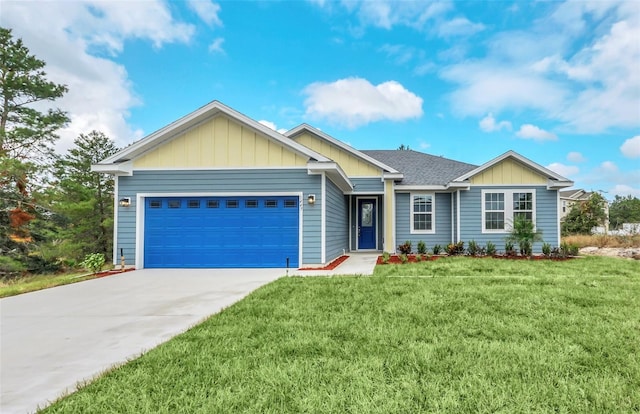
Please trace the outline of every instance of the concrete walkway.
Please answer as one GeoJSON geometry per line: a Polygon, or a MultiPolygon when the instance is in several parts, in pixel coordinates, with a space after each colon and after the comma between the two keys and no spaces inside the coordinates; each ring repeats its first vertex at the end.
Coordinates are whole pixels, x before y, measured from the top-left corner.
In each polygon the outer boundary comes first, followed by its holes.
{"type": "Polygon", "coordinates": [[[372,275],[378,258],[381,253],[375,252],[371,253],[351,252],[347,254],[350,257],[339,265],[339,266],[332,270],[297,270],[290,274],[298,276],[322,276],[345,275],[372,275]]]}
{"type": "Polygon", "coordinates": [[[195,325],[211,315],[236,302],[257,288],[285,275],[285,269],[178,270],[160,269],[147,269],[6,298],[0,300],[0,412],[4,414],[25,414],[47,405],[61,395],[75,390],[77,382],[91,379],[114,365],[135,357],[195,325]]]}

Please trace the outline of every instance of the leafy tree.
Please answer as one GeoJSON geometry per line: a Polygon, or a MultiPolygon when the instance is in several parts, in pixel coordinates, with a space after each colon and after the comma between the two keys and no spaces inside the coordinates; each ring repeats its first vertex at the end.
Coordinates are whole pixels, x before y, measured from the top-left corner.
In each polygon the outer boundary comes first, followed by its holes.
{"type": "Polygon", "coordinates": [[[611,204],[609,209],[610,221],[612,228],[617,229],[624,223],[640,223],[640,199],[629,195],[624,197],[616,195],[614,200],[611,204]]]}
{"type": "Polygon", "coordinates": [[[574,204],[571,210],[562,223],[562,234],[566,235],[573,234],[591,234],[591,230],[597,226],[603,225],[606,219],[605,206],[606,201],[600,193],[593,192],[588,200],[574,204]]]}
{"type": "Polygon", "coordinates": [[[410,150],[410,149],[409,145],[407,145],[401,144],[398,148],[398,150],[408,150],[406,151],[410,150]]]}
{"type": "Polygon", "coordinates": [[[101,132],[93,131],[87,134],[80,134],[74,141],[74,147],[69,150],[67,154],[57,161],[55,165],[55,176],[58,180],[56,193],[54,197],[53,210],[65,218],[60,235],[66,244],[67,250],[66,254],[72,258],[77,260],[89,254],[100,253],[109,259],[112,255],[113,205],[114,181],[111,176],[96,173],[91,171],[90,166],[116,153],[117,149],[112,140],[101,132]]]}
{"type": "Polygon", "coordinates": [[[53,144],[59,137],[54,133],[68,122],[66,114],[58,109],[49,109],[44,112],[38,110],[44,101],[52,101],[64,95],[68,87],[48,81],[43,70],[45,62],[30,54],[28,48],[24,46],[21,39],[14,40],[10,29],[0,28],[0,232],[0,252],[7,253],[19,250],[26,255],[26,244],[32,240],[28,230],[28,225],[37,215],[37,202],[34,198],[34,188],[38,179],[45,176],[42,172],[42,166],[52,159],[53,144]]]}

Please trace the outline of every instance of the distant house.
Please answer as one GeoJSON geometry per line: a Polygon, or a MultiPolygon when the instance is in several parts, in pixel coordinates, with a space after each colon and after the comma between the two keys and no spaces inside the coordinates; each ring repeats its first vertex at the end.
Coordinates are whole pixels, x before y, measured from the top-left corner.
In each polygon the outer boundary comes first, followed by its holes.
{"type": "MultiPolygon", "coordinates": [[[[591,196],[594,192],[589,192],[582,189],[573,189],[571,190],[564,190],[559,192],[560,196],[560,201],[561,205],[560,216],[561,222],[568,215],[572,208],[575,204],[582,203],[588,201],[591,196]]],[[[604,232],[609,228],[609,206],[608,202],[604,204],[605,215],[604,232]]]]}
{"type": "MultiPolygon", "coordinates": [[[[124,252],[126,263],[140,268],[163,267],[295,267],[328,263],[347,252],[368,251],[395,251],[397,245],[409,239],[416,245],[421,239],[430,247],[461,241],[492,242],[501,250],[514,217],[522,216],[533,220],[547,242],[555,246],[560,243],[559,190],[572,186],[573,182],[511,150],[479,166],[414,151],[386,150],[361,151],[307,124],[302,124],[283,134],[269,128],[218,101],[214,101],[157,131],[93,166],[93,171],[115,175],[114,250],[124,252]]],[[[542,244],[536,243],[533,250],[540,251],[542,244]]]]}

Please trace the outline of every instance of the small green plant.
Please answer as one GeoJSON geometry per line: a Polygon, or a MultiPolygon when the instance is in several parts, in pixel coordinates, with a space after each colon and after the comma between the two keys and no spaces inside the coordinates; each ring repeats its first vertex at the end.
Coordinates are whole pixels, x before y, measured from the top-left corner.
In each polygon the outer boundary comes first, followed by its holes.
{"type": "Polygon", "coordinates": [[[85,256],[84,260],[80,263],[81,266],[95,274],[101,270],[105,263],[105,258],[104,254],[100,253],[93,253],[85,256]]]}
{"type": "Polygon", "coordinates": [[[399,257],[400,261],[404,264],[408,263],[409,259],[407,255],[407,254],[402,253],[399,257]]]}
{"type": "Polygon", "coordinates": [[[542,232],[535,229],[535,223],[531,220],[523,216],[516,216],[513,221],[510,233],[506,240],[513,243],[517,243],[521,254],[524,256],[531,256],[533,243],[538,241],[542,241],[542,232]]]}
{"type": "Polygon", "coordinates": [[[386,251],[382,253],[382,263],[384,264],[388,264],[390,260],[390,254],[386,251]]]}
{"type": "Polygon", "coordinates": [[[436,244],[435,246],[434,244],[432,251],[433,251],[433,255],[439,255],[442,251],[442,246],[440,244],[436,244]]]}
{"type": "Polygon", "coordinates": [[[479,254],[479,246],[475,240],[471,240],[470,242],[469,240],[467,251],[470,256],[478,256],[479,254]]]}
{"type": "Polygon", "coordinates": [[[505,243],[505,255],[509,257],[517,256],[515,255],[517,254],[514,246],[514,243],[508,240],[505,243]]]}
{"type": "Polygon", "coordinates": [[[424,241],[420,240],[417,245],[417,252],[420,254],[426,254],[427,252],[427,247],[424,241]]]}
{"type": "Polygon", "coordinates": [[[560,246],[560,257],[578,256],[579,254],[579,248],[578,246],[574,244],[570,244],[566,242],[562,242],[560,246]]]}
{"type": "Polygon", "coordinates": [[[542,248],[542,252],[544,256],[548,258],[551,257],[551,245],[548,243],[543,243],[542,248]]]}
{"type": "Polygon", "coordinates": [[[464,246],[464,242],[462,241],[457,242],[459,243],[452,243],[448,245],[446,251],[448,255],[453,256],[460,255],[464,254],[465,249],[464,246]]]}
{"type": "Polygon", "coordinates": [[[398,246],[398,251],[402,254],[403,254],[407,255],[412,253],[412,245],[411,241],[408,240],[404,243],[398,246]]]}
{"type": "Polygon", "coordinates": [[[417,262],[421,262],[423,260],[423,256],[420,254],[416,254],[415,257],[415,261],[417,262]]]}
{"type": "Polygon", "coordinates": [[[486,243],[486,254],[490,256],[492,256],[496,255],[497,252],[496,245],[490,241],[486,243]]]}

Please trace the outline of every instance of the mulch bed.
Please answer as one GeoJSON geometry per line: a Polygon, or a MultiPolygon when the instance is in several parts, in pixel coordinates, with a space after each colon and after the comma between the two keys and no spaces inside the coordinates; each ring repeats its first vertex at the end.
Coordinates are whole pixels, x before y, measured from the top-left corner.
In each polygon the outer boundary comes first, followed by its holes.
{"type": "Polygon", "coordinates": [[[96,278],[100,278],[119,274],[126,272],[133,271],[136,269],[134,268],[125,268],[124,270],[116,269],[105,271],[100,272],[95,275],[96,278]]]}
{"type": "MultiPolygon", "coordinates": [[[[465,255],[464,257],[479,259],[492,258],[496,259],[517,260],[544,260],[563,261],[572,259],[576,257],[547,257],[542,255],[526,256],[522,256],[518,255],[514,256],[501,255],[485,256],[471,256],[465,255]]],[[[382,256],[379,256],[377,260],[377,265],[392,264],[403,264],[403,263],[399,255],[391,255],[388,262],[384,264],[382,256]]],[[[434,261],[440,258],[447,257],[452,257],[447,255],[432,255],[428,256],[422,255],[422,261],[434,261]]],[[[408,263],[414,263],[418,262],[416,259],[416,255],[407,255],[408,263]]]]}
{"type": "Polygon", "coordinates": [[[348,255],[344,255],[342,256],[337,258],[327,265],[323,267],[308,267],[297,269],[302,271],[307,270],[332,270],[334,269],[347,259],[350,257],[348,255]]]}

